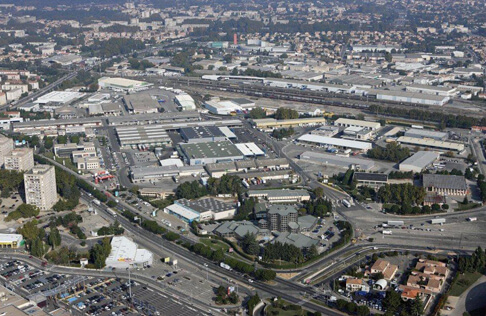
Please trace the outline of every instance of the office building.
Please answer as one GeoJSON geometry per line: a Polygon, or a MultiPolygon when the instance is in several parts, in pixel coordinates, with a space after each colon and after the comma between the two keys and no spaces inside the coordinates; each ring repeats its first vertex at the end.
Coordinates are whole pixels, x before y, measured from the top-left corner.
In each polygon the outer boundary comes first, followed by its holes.
{"type": "Polygon", "coordinates": [[[99,170],[100,168],[100,162],[98,158],[96,157],[85,157],[83,158],[77,159],[76,164],[77,164],[77,168],[81,170],[99,170]]]}
{"type": "Polygon", "coordinates": [[[34,164],[33,149],[29,148],[17,148],[13,150],[9,154],[5,156],[5,169],[18,171],[19,172],[27,171],[33,168],[34,164]]]}
{"type": "Polygon", "coordinates": [[[388,174],[378,173],[377,173],[355,172],[353,176],[354,176],[354,178],[357,182],[357,186],[366,186],[374,188],[378,188],[388,183],[388,174]]]}
{"type": "Polygon", "coordinates": [[[27,204],[31,204],[36,206],[43,211],[51,209],[58,199],[57,197],[56,184],[55,170],[54,166],[46,165],[36,165],[29,171],[24,174],[24,181],[26,201],[27,204]]]}
{"type": "Polygon", "coordinates": [[[267,212],[267,216],[268,226],[270,230],[284,232],[288,231],[297,232],[297,224],[298,212],[295,206],[287,205],[271,205],[267,212]]]}
{"type": "Polygon", "coordinates": [[[4,157],[10,153],[13,149],[14,148],[14,144],[13,140],[4,136],[0,134],[0,169],[4,164],[4,157]]]}
{"type": "Polygon", "coordinates": [[[411,171],[415,173],[419,173],[423,171],[427,167],[430,165],[440,157],[440,153],[433,151],[419,151],[399,164],[399,170],[405,172],[409,172],[411,171]]]}
{"type": "Polygon", "coordinates": [[[254,197],[259,199],[266,200],[273,203],[299,203],[303,201],[307,201],[310,200],[310,196],[307,190],[295,190],[283,189],[281,190],[250,190],[246,193],[248,197],[254,197]]]}

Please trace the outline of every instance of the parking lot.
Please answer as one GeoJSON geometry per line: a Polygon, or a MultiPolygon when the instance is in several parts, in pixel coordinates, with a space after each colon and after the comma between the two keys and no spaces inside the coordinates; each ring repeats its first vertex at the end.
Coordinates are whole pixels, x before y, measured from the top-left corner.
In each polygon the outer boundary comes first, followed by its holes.
{"type": "MultiPolygon", "coordinates": [[[[110,315],[130,315],[134,314],[153,315],[205,315],[201,310],[179,301],[177,296],[162,293],[137,282],[119,278],[108,278],[104,277],[96,278],[77,275],[66,275],[42,271],[18,260],[0,261],[0,277],[8,288],[27,298],[40,303],[47,297],[56,296],[67,306],[71,309],[72,314],[105,316],[110,315]]],[[[178,276],[172,272],[172,277],[167,277],[164,281],[160,281],[162,287],[184,287],[185,293],[193,293],[192,298],[212,295],[211,287],[204,288],[201,281],[201,287],[195,286],[190,277],[181,272],[178,276]]]]}

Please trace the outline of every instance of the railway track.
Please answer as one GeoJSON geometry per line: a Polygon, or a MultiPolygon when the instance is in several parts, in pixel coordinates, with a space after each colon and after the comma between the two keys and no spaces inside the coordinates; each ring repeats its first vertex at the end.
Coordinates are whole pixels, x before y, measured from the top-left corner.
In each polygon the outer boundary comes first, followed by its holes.
{"type": "Polygon", "coordinates": [[[369,110],[370,106],[375,105],[400,108],[407,107],[427,111],[458,115],[467,115],[476,117],[479,113],[462,109],[458,109],[447,107],[440,107],[417,104],[406,104],[398,102],[373,100],[373,98],[353,95],[332,93],[319,91],[301,90],[285,88],[271,87],[255,84],[248,84],[240,82],[228,81],[214,81],[188,77],[179,77],[175,78],[167,78],[160,81],[177,85],[182,89],[200,88],[198,89],[237,93],[255,97],[300,102],[365,110],[369,110]]]}

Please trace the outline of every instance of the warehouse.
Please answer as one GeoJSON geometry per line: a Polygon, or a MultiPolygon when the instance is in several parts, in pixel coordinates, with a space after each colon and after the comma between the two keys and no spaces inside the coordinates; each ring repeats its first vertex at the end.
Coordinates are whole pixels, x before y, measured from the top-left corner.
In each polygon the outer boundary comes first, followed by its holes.
{"type": "Polygon", "coordinates": [[[218,220],[229,219],[233,218],[236,212],[236,204],[224,202],[213,198],[209,197],[191,201],[186,199],[175,200],[174,204],[177,204],[194,213],[199,214],[197,221],[218,220]]]}
{"type": "Polygon", "coordinates": [[[388,174],[378,173],[377,173],[355,172],[353,176],[354,176],[354,178],[357,182],[357,187],[364,186],[366,186],[374,188],[378,188],[388,183],[388,174]]]}
{"type": "Polygon", "coordinates": [[[153,254],[149,251],[145,249],[140,249],[137,244],[128,238],[124,236],[114,236],[111,241],[111,250],[110,254],[106,259],[105,263],[108,268],[114,268],[122,270],[126,269],[137,268],[144,268],[148,266],[153,264],[153,254]]]}
{"type": "Polygon", "coordinates": [[[460,152],[464,150],[465,148],[464,144],[443,141],[439,141],[431,139],[424,139],[402,136],[397,139],[397,142],[409,145],[425,147],[442,150],[453,151],[460,152]]]}
{"type": "Polygon", "coordinates": [[[158,182],[171,177],[188,176],[195,174],[198,175],[202,174],[204,171],[203,167],[199,165],[193,166],[188,166],[178,167],[174,165],[170,165],[168,166],[132,166],[130,169],[130,177],[133,183],[153,183],[158,182]]]}
{"type": "Polygon", "coordinates": [[[266,154],[254,143],[237,143],[239,144],[235,144],[235,145],[242,154],[246,157],[252,157],[263,156],[266,154]]]}
{"type": "Polygon", "coordinates": [[[366,128],[351,126],[353,127],[348,127],[344,129],[342,137],[348,139],[369,140],[372,136],[372,131],[366,128]]]}
{"type": "Polygon", "coordinates": [[[428,105],[442,106],[449,102],[450,97],[425,94],[421,93],[415,93],[400,91],[374,90],[369,90],[368,93],[370,95],[375,95],[378,100],[392,101],[397,102],[428,105]]]}
{"type": "Polygon", "coordinates": [[[429,174],[423,174],[423,186],[427,192],[433,192],[442,195],[465,196],[468,192],[468,187],[465,178],[462,176],[451,175],[429,174]]]}
{"type": "Polygon", "coordinates": [[[232,102],[243,108],[247,110],[251,110],[252,109],[256,106],[255,102],[244,98],[235,98],[237,99],[232,99],[231,102],[232,102]]]}
{"type": "Polygon", "coordinates": [[[57,91],[53,91],[49,93],[40,97],[36,100],[35,99],[34,103],[42,105],[45,105],[49,103],[53,103],[61,105],[70,103],[71,102],[81,98],[86,94],[78,92],[57,91]]]}
{"type": "Polygon", "coordinates": [[[159,124],[164,123],[170,123],[192,121],[200,121],[200,114],[195,111],[191,112],[169,112],[149,114],[142,114],[113,117],[108,118],[108,124],[112,126],[129,125],[159,124]]]}
{"type": "Polygon", "coordinates": [[[334,123],[335,126],[346,127],[359,127],[375,131],[376,130],[378,130],[381,126],[380,122],[375,122],[359,120],[342,118],[338,118],[334,123]]]}
{"type": "MultiPolygon", "coordinates": [[[[245,172],[259,170],[260,173],[271,171],[289,169],[289,162],[284,158],[276,158],[274,159],[265,159],[245,160],[241,160],[234,162],[225,162],[213,163],[205,165],[205,168],[210,176],[214,178],[219,178],[225,174],[230,173],[234,173],[241,172],[242,174],[245,172]]],[[[286,173],[288,176],[288,171],[286,173]]],[[[245,177],[248,178],[249,176],[245,177]]]]}
{"type": "Polygon", "coordinates": [[[123,102],[128,112],[132,114],[146,114],[157,113],[159,105],[157,101],[155,100],[149,95],[145,93],[143,93],[132,95],[127,95],[123,97],[123,102]]]}
{"type": "Polygon", "coordinates": [[[29,131],[33,129],[37,130],[38,132],[51,131],[57,132],[58,130],[70,127],[82,126],[83,127],[97,127],[102,125],[100,118],[76,118],[78,119],[48,120],[37,120],[29,121],[25,122],[13,123],[13,131],[18,133],[22,133],[25,131],[29,131]]]}
{"type": "Polygon", "coordinates": [[[220,101],[210,100],[212,101],[207,101],[204,103],[204,107],[210,111],[211,113],[219,115],[235,115],[235,114],[243,111],[243,108],[236,104],[231,101],[220,101]]]}
{"type": "Polygon", "coordinates": [[[104,89],[108,89],[121,92],[135,92],[145,90],[150,88],[154,84],[141,81],[134,80],[123,78],[119,78],[103,77],[97,80],[100,88],[104,89]]]}
{"type": "Polygon", "coordinates": [[[234,161],[243,159],[244,157],[240,150],[235,145],[229,141],[218,141],[216,142],[197,143],[189,144],[179,144],[181,152],[185,159],[186,163],[193,165],[197,165],[220,162],[221,161],[234,161]]]}
{"type": "Polygon", "coordinates": [[[295,190],[284,189],[280,190],[250,190],[246,193],[249,198],[253,197],[267,200],[274,203],[299,203],[303,201],[307,201],[310,200],[310,196],[307,190],[295,190]]]}
{"type": "Polygon", "coordinates": [[[174,101],[182,111],[192,111],[196,110],[196,105],[194,100],[190,95],[183,93],[185,94],[180,94],[175,96],[174,101]]]}
{"type": "Polygon", "coordinates": [[[184,127],[179,130],[181,136],[186,143],[195,143],[215,141],[223,141],[227,139],[224,133],[218,127],[212,126],[203,126],[197,127],[184,127]]]}
{"type": "Polygon", "coordinates": [[[210,176],[214,178],[219,178],[228,173],[233,173],[237,172],[237,169],[235,164],[232,160],[231,162],[227,162],[211,163],[205,165],[205,168],[210,176]]]}
{"type": "Polygon", "coordinates": [[[413,84],[406,87],[406,92],[429,94],[439,96],[444,96],[451,97],[457,94],[457,89],[452,87],[443,87],[427,85],[415,84],[413,84]]]}
{"type": "Polygon", "coordinates": [[[158,125],[141,125],[143,126],[123,127],[116,127],[116,133],[120,142],[120,146],[125,147],[136,147],[137,145],[156,146],[167,145],[171,144],[171,140],[166,131],[158,125]]]}
{"type": "Polygon", "coordinates": [[[345,149],[351,149],[355,150],[366,151],[372,148],[372,144],[370,143],[358,141],[343,139],[334,138],[317,135],[309,134],[305,134],[298,138],[298,141],[304,143],[317,144],[323,147],[330,146],[345,149]]]}
{"type": "Polygon", "coordinates": [[[372,160],[367,160],[358,158],[350,157],[338,156],[329,154],[321,153],[317,153],[308,151],[303,153],[299,157],[300,159],[309,161],[343,168],[347,169],[352,168],[358,170],[368,170],[372,169],[375,165],[372,160]]]}
{"type": "Polygon", "coordinates": [[[277,120],[272,118],[258,119],[254,119],[253,122],[254,126],[259,129],[265,129],[284,128],[302,126],[307,126],[326,125],[326,118],[322,117],[312,117],[310,118],[304,118],[284,120],[277,120]]]}
{"type": "Polygon", "coordinates": [[[23,235],[19,234],[0,234],[0,248],[11,248],[16,249],[24,245],[23,235]]]}
{"type": "Polygon", "coordinates": [[[309,134],[318,135],[328,137],[332,137],[338,134],[339,132],[339,127],[337,126],[323,126],[309,132],[309,134]]]}
{"type": "Polygon", "coordinates": [[[419,173],[423,171],[427,167],[430,165],[440,157],[440,153],[433,151],[419,151],[399,164],[399,170],[405,172],[409,172],[411,171],[415,173],[419,173]]]}
{"type": "Polygon", "coordinates": [[[421,129],[412,128],[406,131],[405,130],[404,136],[408,137],[417,138],[427,138],[434,139],[439,141],[443,141],[447,140],[448,136],[448,134],[444,132],[434,131],[422,129],[421,129]]]}

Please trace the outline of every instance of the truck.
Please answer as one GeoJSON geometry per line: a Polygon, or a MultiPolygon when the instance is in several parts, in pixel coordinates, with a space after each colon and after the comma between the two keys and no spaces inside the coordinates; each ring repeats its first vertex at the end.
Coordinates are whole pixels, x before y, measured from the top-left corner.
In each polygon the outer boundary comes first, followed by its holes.
{"type": "Polygon", "coordinates": [[[382,233],[384,235],[392,235],[393,232],[390,230],[383,230],[382,233]]]}
{"type": "Polygon", "coordinates": [[[435,219],[431,219],[430,222],[432,224],[438,224],[443,225],[446,221],[446,219],[444,218],[433,218],[435,219]]]}
{"type": "Polygon", "coordinates": [[[97,205],[100,206],[101,204],[102,203],[98,200],[96,199],[95,198],[92,202],[97,205]]]}
{"type": "Polygon", "coordinates": [[[229,271],[233,270],[232,269],[229,265],[223,262],[220,263],[220,267],[221,267],[229,271]]]}
{"type": "Polygon", "coordinates": [[[117,217],[117,214],[113,209],[109,208],[107,210],[112,216],[117,217]]]}
{"type": "Polygon", "coordinates": [[[466,219],[468,220],[467,221],[473,222],[471,221],[477,221],[477,217],[470,217],[466,219]]]}
{"type": "Polygon", "coordinates": [[[342,202],[343,205],[348,208],[351,207],[351,203],[345,199],[343,199],[342,202]]]}
{"type": "Polygon", "coordinates": [[[387,225],[390,226],[402,226],[404,225],[404,221],[395,221],[391,220],[393,221],[387,221],[387,225]]]}

